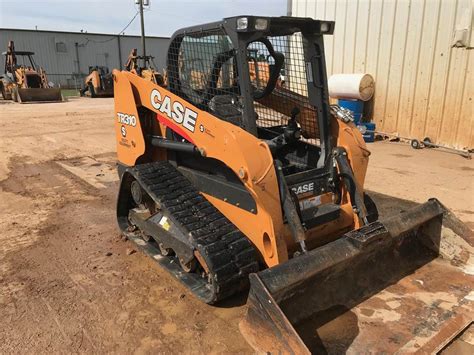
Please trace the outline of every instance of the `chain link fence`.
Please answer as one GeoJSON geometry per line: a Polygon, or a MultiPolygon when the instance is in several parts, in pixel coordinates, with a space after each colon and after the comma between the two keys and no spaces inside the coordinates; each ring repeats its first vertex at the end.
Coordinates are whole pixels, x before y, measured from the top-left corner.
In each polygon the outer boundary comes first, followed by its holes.
{"type": "Polygon", "coordinates": [[[62,74],[56,73],[47,73],[48,81],[55,87],[60,87],[63,93],[63,95],[66,94],[66,96],[79,96],[79,90],[84,87],[85,77],[86,79],[87,74],[79,73],[71,73],[67,74],[61,73],[62,74]]]}

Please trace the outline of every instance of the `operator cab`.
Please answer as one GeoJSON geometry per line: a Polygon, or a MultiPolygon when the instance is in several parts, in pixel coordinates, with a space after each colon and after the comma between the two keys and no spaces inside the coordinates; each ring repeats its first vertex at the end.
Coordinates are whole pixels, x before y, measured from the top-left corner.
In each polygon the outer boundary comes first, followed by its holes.
{"type": "Polygon", "coordinates": [[[202,26],[180,30],[173,35],[168,53],[168,85],[170,90],[202,109],[249,132],[267,142],[275,159],[282,164],[285,176],[325,167],[329,151],[329,107],[323,45],[323,34],[332,34],[335,22],[319,21],[308,18],[238,16],[202,26]]]}
{"type": "Polygon", "coordinates": [[[1,53],[5,56],[5,67],[4,71],[6,76],[12,81],[16,81],[14,75],[19,75],[15,73],[18,70],[24,70],[24,77],[26,82],[25,86],[29,88],[41,88],[42,86],[41,77],[38,73],[39,69],[35,62],[33,57],[35,53],[30,51],[16,51],[13,47],[9,47],[9,51],[1,53]]]}

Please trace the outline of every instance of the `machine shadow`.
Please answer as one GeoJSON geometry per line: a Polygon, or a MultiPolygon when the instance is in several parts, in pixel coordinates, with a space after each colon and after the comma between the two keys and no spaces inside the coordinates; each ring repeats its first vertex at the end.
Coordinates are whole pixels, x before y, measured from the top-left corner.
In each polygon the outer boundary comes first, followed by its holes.
{"type": "Polygon", "coordinates": [[[216,307],[221,308],[232,308],[242,306],[246,304],[247,303],[248,293],[248,289],[244,291],[234,295],[231,297],[223,300],[213,305],[216,307]]]}
{"type": "Polygon", "coordinates": [[[377,206],[379,213],[380,218],[386,218],[398,213],[405,211],[416,206],[420,205],[420,203],[380,193],[366,190],[366,192],[374,201],[377,206]]]}

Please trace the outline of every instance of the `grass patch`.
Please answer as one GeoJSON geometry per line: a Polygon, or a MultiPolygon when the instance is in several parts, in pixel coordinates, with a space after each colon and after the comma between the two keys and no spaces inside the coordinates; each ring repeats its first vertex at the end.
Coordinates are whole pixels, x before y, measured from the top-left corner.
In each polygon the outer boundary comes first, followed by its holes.
{"type": "Polygon", "coordinates": [[[70,89],[62,89],[61,92],[64,98],[65,97],[80,96],[79,91],[80,90],[70,89]]]}

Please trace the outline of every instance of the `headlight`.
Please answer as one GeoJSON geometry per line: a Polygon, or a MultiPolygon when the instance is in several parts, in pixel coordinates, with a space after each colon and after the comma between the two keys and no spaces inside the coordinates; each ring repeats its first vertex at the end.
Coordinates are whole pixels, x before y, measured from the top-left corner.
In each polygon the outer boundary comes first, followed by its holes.
{"type": "Polygon", "coordinates": [[[261,18],[257,18],[255,22],[255,29],[258,30],[266,30],[268,27],[268,19],[261,18]]]}
{"type": "Polygon", "coordinates": [[[237,30],[246,30],[248,27],[248,19],[247,17],[237,18],[237,30]]]}
{"type": "Polygon", "coordinates": [[[329,31],[330,29],[329,23],[325,22],[321,22],[320,25],[320,31],[321,33],[325,33],[329,31]]]}

